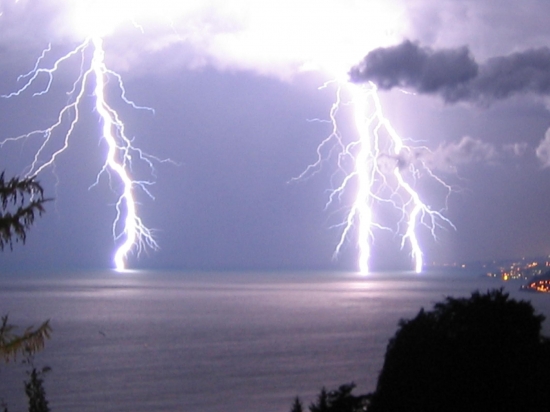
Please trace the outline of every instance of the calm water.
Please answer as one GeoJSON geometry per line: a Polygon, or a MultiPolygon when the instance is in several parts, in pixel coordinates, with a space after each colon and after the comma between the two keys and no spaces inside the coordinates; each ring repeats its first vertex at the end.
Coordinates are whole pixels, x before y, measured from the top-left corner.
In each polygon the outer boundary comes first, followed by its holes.
{"type": "MultiPolygon", "coordinates": [[[[415,275],[403,273],[365,276],[336,273],[178,273],[138,272],[121,274],[107,272],[43,278],[0,276],[0,314],[9,313],[11,322],[26,326],[50,318],[54,333],[45,350],[36,357],[37,364],[53,367],[45,382],[52,411],[97,411],[272,412],[287,412],[294,396],[299,394],[308,404],[323,385],[332,388],[352,380],[358,384],[357,393],[374,389],[388,339],[395,333],[399,319],[414,316],[422,306],[429,308],[446,295],[467,296],[471,291],[503,286],[499,281],[462,274],[415,275]]],[[[14,410],[21,410],[24,401],[22,388],[23,370],[11,365],[0,370],[0,395],[7,399],[14,410]]],[[[515,297],[532,301],[537,310],[550,318],[550,296],[519,292],[517,283],[506,283],[506,288],[515,297]]]]}

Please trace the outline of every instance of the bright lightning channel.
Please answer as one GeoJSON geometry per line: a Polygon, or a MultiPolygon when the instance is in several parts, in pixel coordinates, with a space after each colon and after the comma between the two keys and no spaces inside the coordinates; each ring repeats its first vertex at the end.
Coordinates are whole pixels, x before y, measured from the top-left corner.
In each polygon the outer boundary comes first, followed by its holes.
{"type": "Polygon", "coordinates": [[[306,168],[303,173],[292,180],[298,180],[316,173],[327,159],[335,154],[337,161],[337,169],[345,174],[340,184],[330,192],[326,208],[341,200],[344,193],[355,190],[352,203],[344,220],[336,226],[342,228],[340,237],[334,251],[333,258],[337,259],[343,248],[353,234],[357,237],[358,259],[358,268],[361,273],[368,274],[371,254],[371,247],[376,229],[390,230],[399,234],[401,238],[401,250],[408,245],[416,274],[421,273],[423,266],[423,255],[418,236],[419,225],[428,228],[432,236],[436,239],[436,229],[446,226],[455,227],[451,221],[443,215],[443,211],[433,210],[424,202],[414,187],[415,180],[423,173],[444,187],[449,197],[452,188],[439,178],[421,161],[419,166],[408,160],[415,148],[406,145],[384,114],[375,84],[358,85],[336,80],[325,84],[322,88],[326,88],[330,83],[337,83],[337,96],[330,112],[330,121],[332,125],[332,133],[319,144],[317,151],[317,160],[306,168]],[[345,143],[343,135],[339,127],[338,112],[342,105],[342,96],[344,89],[350,95],[358,138],[350,143],[345,143]],[[397,224],[397,229],[393,229],[378,222],[375,218],[375,204],[386,204],[398,211],[401,217],[397,224]],[[405,231],[398,229],[404,225],[405,231]],[[350,161],[352,165],[350,170],[348,165],[350,161]]]}
{"type": "Polygon", "coordinates": [[[17,141],[37,135],[42,136],[43,140],[25,176],[35,177],[45,169],[54,165],[57,157],[67,150],[75,128],[80,118],[80,107],[89,88],[93,88],[94,108],[102,122],[102,137],[108,148],[105,162],[98,174],[94,185],[96,185],[103,174],[107,172],[110,180],[114,174],[121,183],[122,189],[116,204],[116,215],[111,229],[115,240],[121,242],[114,254],[114,265],[117,271],[125,271],[128,254],[133,251],[141,252],[144,247],[157,249],[158,245],[150,229],[145,226],[138,214],[134,190],[139,188],[152,197],[147,188],[152,182],[146,181],[139,181],[132,178],[130,172],[134,154],[153,170],[153,160],[159,160],[134,147],[131,140],[125,135],[125,126],[118,113],[107,101],[106,92],[109,81],[114,79],[119,88],[121,99],[135,109],[151,110],[153,109],[138,106],[126,97],[124,85],[119,74],[107,68],[102,38],[98,36],[88,38],[74,49],[58,59],[48,68],[43,67],[44,60],[51,50],[51,45],[44,49],[32,70],[26,74],[19,76],[18,80],[24,83],[17,91],[0,96],[7,99],[14,98],[29,90],[41,77],[46,76],[48,84],[41,90],[32,94],[36,97],[47,94],[61,65],[67,61],[80,56],[80,69],[79,74],[68,94],[70,102],[60,110],[57,120],[46,129],[35,130],[23,135],[6,139],[0,142],[0,147],[11,141],[17,141]],[[44,153],[53,144],[54,134],[57,130],[62,130],[63,140],[61,147],[49,154],[44,153]],[[86,56],[91,53],[91,58],[86,56]]]}

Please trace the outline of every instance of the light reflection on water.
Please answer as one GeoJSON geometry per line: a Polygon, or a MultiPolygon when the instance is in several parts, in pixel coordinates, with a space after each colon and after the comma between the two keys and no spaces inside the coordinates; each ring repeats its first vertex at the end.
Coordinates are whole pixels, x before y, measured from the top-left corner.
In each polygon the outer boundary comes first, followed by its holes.
{"type": "MultiPolygon", "coordinates": [[[[362,275],[351,273],[256,273],[250,272],[214,273],[190,273],[138,271],[120,273],[108,271],[43,277],[0,278],[0,313],[9,313],[13,323],[29,325],[50,317],[54,331],[52,338],[38,360],[54,368],[46,382],[52,410],[58,411],[202,411],[287,411],[294,395],[301,394],[308,403],[323,385],[330,388],[354,380],[361,392],[373,390],[388,340],[395,332],[399,319],[414,316],[422,306],[428,308],[448,295],[467,296],[471,291],[503,286],[496,280],[476,276],[399,273],[362,275]]],[[[21,375],[2,367],[0,393],[22,393],[21,375]]],[[[507,287],[515,298],[532,299],[538,311],[550,315],[549,296],[516,292],[519,285],[508,283],[507,287]]]]}

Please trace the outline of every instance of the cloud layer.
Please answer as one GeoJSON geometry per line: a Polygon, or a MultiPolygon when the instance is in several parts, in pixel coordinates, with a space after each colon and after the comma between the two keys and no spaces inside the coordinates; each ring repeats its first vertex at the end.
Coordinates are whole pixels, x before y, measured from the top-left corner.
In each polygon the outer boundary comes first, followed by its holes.
{"type": "Polygon", "coordinates": [[[41,50],[50,42],[56,46],[81,42],[88,36],[104,37],[108,59],[113,59],[117,70],[135,70],[136,66],[145,65],[148,70],[153,70],[150,55],[163,54],[155,60],[156,67],[169,66],[182,68],[211,66],[224,70],[250,70],[262,75],[288,78],[306,69],[324,70],[335,76],[344,78],[349,67],[367,50],[398,42],[397,29],[405,25],[399,13],[401,0],[383,0],[340,2],[329,0],[281,0],[275,3],[264,0],[188,0],[184,1],[164,0],[42,0],[38,6],[30,0],[0,3],[0,51],[20,52],[23,47],[41,50]]]}
{"type": "Polygon", "coordinates": [[[399,45],[385,48],[378,48],[368,53],[364,59],[350,70],[350,80],[357,83],[372,81],[385,91],[397,87],[409,88],[418,93],[439,95],[447,102],[452,103],[462,101],[478,102],[487,104],[497,100],[505,99],[514,95],[531,93],[537,95],[546,96],[550,95],[550,49],[546,47],[534,48],[504,56],[492,57],[482,64],[475,61],[467,47],[436,50],[409,41],[405,41],[399,45]]]}

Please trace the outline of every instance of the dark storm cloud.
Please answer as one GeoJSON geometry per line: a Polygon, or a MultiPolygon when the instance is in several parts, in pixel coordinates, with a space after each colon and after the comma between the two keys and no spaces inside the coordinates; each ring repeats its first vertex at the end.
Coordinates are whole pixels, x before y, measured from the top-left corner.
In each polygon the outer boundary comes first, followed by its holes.
{"type": "Polygon", "coordinates": [[[453,49],[434,51],[429,48],[423,48],[409,41],[405,41],[399,45],[386,48],[379,48],[370,52],[360,64],[351,69],[350,76],[353,82],[374,81],[381,89],[390,89],[394,87],[410,87],[422,93],[438,93],[447,88],[453,88],[475,77],[478,72],[478,67],[467,48],[453,49]]]}
{"type": "Polygon", "coordinates": [[[382,89],[388,90],[397,87],[410,88],[421,94],[438,94],[447,102],[472,101],[487,103],[507,98],[516,94],[532,93],[538,95],[550,95],[550,49],[546,47],[538,48],[492,58],[483,64],[478,64],[472,57],[468,48],[464,47],[452,49],[434,50],[409,41],[405,41],[399,45],[386,48],[379,48],[372,51],[357,65],[350,70],[350,81],[358,83],[372,81],[382,89]]]}

